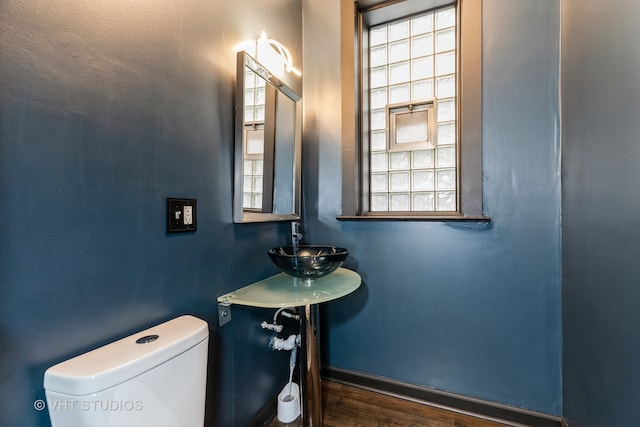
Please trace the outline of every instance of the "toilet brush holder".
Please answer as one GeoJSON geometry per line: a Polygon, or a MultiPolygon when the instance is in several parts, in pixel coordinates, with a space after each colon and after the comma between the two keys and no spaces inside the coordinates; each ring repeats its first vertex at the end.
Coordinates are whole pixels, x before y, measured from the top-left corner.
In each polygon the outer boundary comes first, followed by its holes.
{"type": "Polygon", "coordinates": [[[282,423],[289,423],[295,421],[301,413],[300,394],[300,390],[298,384],[294,383],[287,383],[278,396],[277,413],[277,419],[282,423]]]}

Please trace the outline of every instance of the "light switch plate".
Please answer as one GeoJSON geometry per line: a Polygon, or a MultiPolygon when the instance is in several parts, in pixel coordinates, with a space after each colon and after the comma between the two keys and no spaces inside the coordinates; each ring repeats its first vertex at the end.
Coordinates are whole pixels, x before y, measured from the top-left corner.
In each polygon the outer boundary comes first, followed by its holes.
{"type": "Polygon", "coordinates": [[[174,233],[181,232],[196,231],[197,227],[196,216],[196,199],[172,198],[167,198],[167,233],[174,233]]]}

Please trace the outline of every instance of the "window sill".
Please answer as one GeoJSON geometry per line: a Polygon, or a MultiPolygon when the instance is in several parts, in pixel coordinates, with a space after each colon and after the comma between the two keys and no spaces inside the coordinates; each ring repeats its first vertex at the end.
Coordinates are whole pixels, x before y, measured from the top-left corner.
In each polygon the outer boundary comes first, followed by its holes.
{"type": "Polygon", "coordinates": [[[491,217],[479,215],[473,216],[443,215],[439,216],[435,215],[430,216],[416,215],[366,215],[356,216],[342,215],[335,218],[340,221],[406,221],[429,222],[470,222],[483,223],[487,224],[491,223],[491,217]]]}

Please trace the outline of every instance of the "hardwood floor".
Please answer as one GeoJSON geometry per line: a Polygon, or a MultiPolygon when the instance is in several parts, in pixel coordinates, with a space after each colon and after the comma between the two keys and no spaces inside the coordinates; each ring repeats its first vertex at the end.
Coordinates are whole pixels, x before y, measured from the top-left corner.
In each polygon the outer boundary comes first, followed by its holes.
{"type": "MultiPolygon", "coordinates": [[[[322,380],[323,418],[323,427],[407,427],[411,426],[422,427],[503,427],[509,424],[502,424],[429,406],[422,404],[329,381],[322,380]]],[[[268,427],[298,427],[302,425],[300,419],[290,424],[279,423],[276,417],[268,427]]]]}

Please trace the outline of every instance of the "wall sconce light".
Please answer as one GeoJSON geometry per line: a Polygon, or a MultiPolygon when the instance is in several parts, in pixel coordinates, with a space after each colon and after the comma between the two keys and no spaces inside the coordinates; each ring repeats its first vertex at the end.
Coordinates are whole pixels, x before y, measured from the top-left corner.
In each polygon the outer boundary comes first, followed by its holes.
{"type": "Polygon", "coordinates": [[[285,72],[293,73],[297,76],[301,76],[301,72],[293,66],[293,62],[290,52],[283,44],[276,40],[268,38],[264,30],[259,39],[253,40],[246,40],[235,46],[234,50],[238,52],[243,50],[252,56],[272,73],[278,77],[282,77],[285,72]]]}

